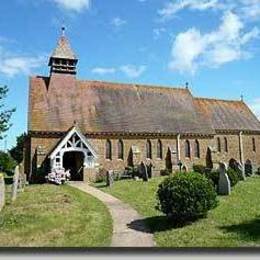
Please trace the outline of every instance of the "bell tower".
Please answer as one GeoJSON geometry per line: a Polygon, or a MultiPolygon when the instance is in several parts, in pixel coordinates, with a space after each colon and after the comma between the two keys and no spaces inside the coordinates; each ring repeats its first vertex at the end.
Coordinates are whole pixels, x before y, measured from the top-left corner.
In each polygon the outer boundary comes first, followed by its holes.
{"type": "Polygon", "coordinates": [[[65,35],[65,27],[62,27],[62,33],[58,41],[57,46],[54,50],[49,60],[49,62],[48,66],[50,66],[50,76],[54,73],[65,74],[69,74],[76,75],[77,71],[77,68],[76,68],[78,60],[74,52],[71,47],[69,42],[65,35]]]}

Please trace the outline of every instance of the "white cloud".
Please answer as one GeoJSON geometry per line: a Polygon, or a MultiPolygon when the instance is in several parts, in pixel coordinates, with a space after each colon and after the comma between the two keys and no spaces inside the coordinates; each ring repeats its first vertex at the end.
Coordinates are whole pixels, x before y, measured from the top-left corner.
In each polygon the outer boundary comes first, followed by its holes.
{"type": "Polygon", "coordinates": [[[141,66],[127,65],[123,65],[118,68],[110,67],[96,67],[91,70],[92,73],[101,75],[112,74],[119,72],[124,73],[127,77],[132,78],[137,78],[141,76],[146,70],[146,66],[142,65],[141,66]]]}
{"type": "Polygon", "coordinates": [[[221,7],[218,0],[195,0],[197,1],[191,0],[177,0],[179,1],[168,2],[163,8],[158,11],[158,13],[163,19],[167,19],[170,18],[183,9],[187,9],[203,11],[209,9],[213,9],[221,7]]]}
{"type": "Polygon", "coordinates": [[[116,17],[112,19],[111,24],[116,27],[118,28],[126,24],[127,22],[119,17],[116,17]]]}
{"type": "Polygon", "coordinates": [[[109,74],[113,74],[117,71],[116,70],[115,68],[109,68],[97,67],[92,69],[92,73],[102,75],[109,74]]]}
{"type": "Polygon", "coordinates": [[[146,66],[142,65],[143,66],[126,65],[122,66],[121,65],[120,69],[125,75],[131,78],[136,78],[141,76],[146,70],[146,66]]]}
{"type": "Polygon", "coordinates": [[[153,29],[153,33],[154,39],[159,39],[162,34],[166,32],[166,29],[163,27],[159,27],[161,28],[155,28],[153,29]]]}
{"type": "Polygon", "coordinates": [[[218,29],[211,32],[203,34],[197,28],[192,28],[187,31],[178,34],[175,39],[172,47],[171,60],[169,64],[169,68],[174,71],[175,70],[183,72],[195,73],[198,68],[202,66],[209,67],[218,67],[222,64],[247,57],[248,53],[244,48],[245,45],[254,38],[259,37],[260,33],[259,29],[255,27],[250,32],[244,32],[244,25],[240,18],[235,14],[229,11],[224,14],[221,24],[218,29]]]}
{"type": "Polygon", "coordinates": [[[249,106],[252,110],[254,113],[258,118],[260,121],[260,98],[257,98],[253,100],[249,105],[249,106]]]}
{"type": "Polygon", "coordinates": [[[12,77],[18,74],[22,74],[29,75],[32,71],[32,70],[41,66],[42,66],[45,60],[45,57],[40,56],[38,57],[20,56],[17,56],[13,57],[0,57],[0,72],[5,75],[9,77],[12,77]]]}
{"type": "Polygon", "coordinates": [[[67,10],[76,11],[76,12],[80,12],[85,9],[89,9],[90,7],[91,1],[89,0],[54,0],[54,1],[58,6],[67,10]]]}

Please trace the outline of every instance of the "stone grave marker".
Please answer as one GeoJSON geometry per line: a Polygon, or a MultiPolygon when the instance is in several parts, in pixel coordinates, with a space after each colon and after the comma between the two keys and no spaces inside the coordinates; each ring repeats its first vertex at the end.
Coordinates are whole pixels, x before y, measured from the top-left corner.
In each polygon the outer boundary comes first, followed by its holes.
{"type": "Polygon", "coordinates": [[[148,181],[148,177],[147,168],[146,166],[142,161],[139,168],[140,172],[140,174],[144,182],[145,180],[147,182],[148,181]]]}
{"type": "Polygon", "coordinates": [[[230,195],[231,191],[231,188],[230,181],[226,172],[227,171],[227,167],[225,163],[219,163],[219,176],[218,189],[218,193],[221,195],[230,195]]]}
{"type": "Polygon", "coordinates": [[[109,170],[108,172],[107,170],[107,176],[106,181],[107,179],[107,183],[106,183],[108,187],[111,187],[113,185],[114,181],[113,174],[113,170],[109,170]]]}
{"type": "Polygon", "coordinates": [[[1,211],[5,204],[5,188],[4,175],[2,174],[0,174],[0,211],[1,211]]]}
{"type": "Polygon", "coordinates": [[[243,180],[246,180],[245,170],[241,163],[238,163],[237,167],[238,169],[242,174],[243,180]]]}

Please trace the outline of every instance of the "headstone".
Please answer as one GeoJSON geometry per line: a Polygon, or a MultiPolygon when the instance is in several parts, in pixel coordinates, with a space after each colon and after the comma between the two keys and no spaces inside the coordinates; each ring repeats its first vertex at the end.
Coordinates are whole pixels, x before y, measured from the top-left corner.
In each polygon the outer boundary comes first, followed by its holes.
{"type": "Polygon", "coordinates": [[[147,164],[147,170],[148,178],[151,179],[152,177],[152,168],[153,166],[151,162],[148,166],[147,164]]]}
{"type": "Polygon", "coordinates": [[[238,170],[241,172],[243,180],[246,180],[245,169],[241,163],[238,163],[237,166],[238,170]]]}
{"type": "Polygon", "coordinates": [[[0,211],[1,211],[5,204],[5,188],[4,175],[2,174],[0,174],[0,211]]]}
{"type": "Polygon", "coordinates": [[[230,195],[231,191],[231,188],[230,181],[226,172],[227,171],[227,167],[225,163],[219,163],[219,176],[218,189],[218,193],[221,195],[230,195]]]}
{"type": "Polygon", "coordinates": [[[13,177],[12,192],[12,201],[15,201],[17,196],[18,185],[19,179],[19,169],[17,166],[15,169],[15,173],[13,177]]]}
{"type": "Polygon", "coordinates": [[[107,183],[106,183],[108,187],[111,187],[112,186],[114,181],[113,176],[113,171],[111,170],[109,171],[107,171],[107,176],[106,181],[107,179],[107,183]]]}
{"type": "Polygon", "coordinates": [[[148,181],[148,177],[147,168],[146,166],[142,161],[139,168],[140,174],[141,178],[142,176],[143,181],[148,181]]]}

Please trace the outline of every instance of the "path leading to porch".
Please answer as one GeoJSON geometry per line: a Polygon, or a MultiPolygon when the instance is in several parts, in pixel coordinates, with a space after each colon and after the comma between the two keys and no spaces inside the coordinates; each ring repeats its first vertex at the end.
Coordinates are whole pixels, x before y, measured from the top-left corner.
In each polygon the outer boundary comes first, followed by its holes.
{"type": "Polygon", "coordinates": [[[154,247],[155,245],[153,240],[153,236],[145,226],[143,219],[135,210],[128,205],[124,203],[118,199],[108,194],[103,192],[96,188],[90,186],[86,183],[80,182],[70,182],[70,185],[83,191],[86,192],[100,200],[107,206],[111,214],[113,221],[113,233],[111,247],[154,247]]]}

